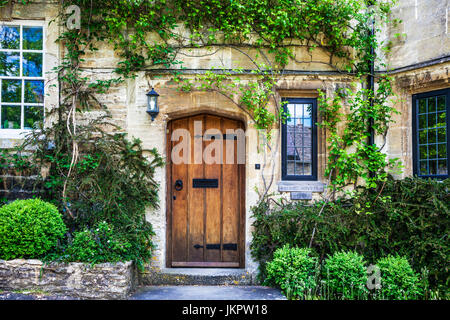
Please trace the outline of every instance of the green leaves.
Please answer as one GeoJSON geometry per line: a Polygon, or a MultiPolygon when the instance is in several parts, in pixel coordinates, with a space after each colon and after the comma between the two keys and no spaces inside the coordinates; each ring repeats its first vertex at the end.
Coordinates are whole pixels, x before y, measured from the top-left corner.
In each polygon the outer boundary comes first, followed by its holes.
{"type": "Polygon", "coordinates": [[[58,210],[54,205],[43,201],[39,199],[31,200],[17,200],[9,204],[0,207],[0,259],[9,260],[19,258],[37,259],[56,247],[58,243],[63,237],[66,231],[66,227],[58,210]]]}
{"type": "Polygon", "coordinates": [[[312,256],[312,252],[311,249],[305,248],[290,248],[288,244],[274,251],[274,257],[266,266],[266,271],[267,277],[264,284],[275,286],[281,288],[284,294],[288,296],[289,299],[299,299],[313,295],[317,285],[316,280],[318,268],[318,259],[312,256]]]}

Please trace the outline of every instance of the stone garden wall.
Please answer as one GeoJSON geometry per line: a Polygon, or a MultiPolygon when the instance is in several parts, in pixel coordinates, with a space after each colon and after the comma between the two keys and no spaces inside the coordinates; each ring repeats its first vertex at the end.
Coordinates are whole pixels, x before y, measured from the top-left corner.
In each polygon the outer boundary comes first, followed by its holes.
{"type": "Polygon", "coordinates": [[[25,290],[30,291],[34,290],[51,294],[60,294],[69,296],[73,298],[90,299],[125,299],[135,289],[136,279],[135,268],[133,262],[119,263],[107,263],[91,266],[81,263],[55,263],[45,264],[38,260],[21,260],[0,261],[0,290],[12,290],[16,291],[25,290]]]}

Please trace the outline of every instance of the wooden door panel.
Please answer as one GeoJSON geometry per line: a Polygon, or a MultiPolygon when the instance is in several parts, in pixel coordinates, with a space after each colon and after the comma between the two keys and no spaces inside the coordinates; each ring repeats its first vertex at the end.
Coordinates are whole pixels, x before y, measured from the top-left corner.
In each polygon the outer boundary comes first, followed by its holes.
{"type": "MultiPolygon", "coordinates": [[[[243,266],[243,250],[242,246],[244,233],[243,212],[245,206],[241,203],[244,199],[242,187],[245,171],[242,165],[237,164],[237,141],[224,135],[227,129],[235,130],[242,127],[240,122],[220,117],[207,115],[200,115],[173,121],[168,125],[169,131],[183,128],[189,131],[191,142],[189,151],[191,160],[189,164],[177,164],[170,162],[169,188],[171,198],[169,208],[171,216],[168,220],[171,224],[171,229],[168,233],[169,245],[172,249],[169,264],[173,267],[236,267],[243,266]],[[211,179],[217,182],[217,187],[193,188],[193,179],[211,179]],[[196,143],[200,143],[203,151],[203,158],[194,159],[196,143]],[[173,188],[177,180],[183,180],[183,188],[180,192],[173,188]],[[195,121],[201,121],[202,132],[194,132],[195,121]],[[227,156],[233,158],[231,164],[225,160],[227,156]]],[[[170,144],[170,150],[181,141],[175,141],[170,144]]]]}
{"type": "MultiPolygon", "coordinates": [[[[223,199],[222,203],[223,219],[223,244],[228,246],[227,248],[233,249],[233,245],[238,245],[239,211],[238,190],[239,192],[238,166],[236,163],[236,154],[237,142],[233,139],[227,139],[223,146],[226,158],[227,157],[233,156],[233,164],[229,164],[230,161],[225,160],[222,166],[223,176],[223,199]]],[[[238,261],[238,250],[223,250],[223,262],[233,262],[238,261]]],[[[223,122],[223,132],[226,133],[228,129],[236,129],[238,126],[236,122],[237,121],[225,120],[223,122]]]]}
{"type": "MultiPolygon", "coordinates": [[[[186,187],[179,191],[172,190],[176,181],[180,180],[184,182],[188,179],[188,164],[179,164],[177,165],[172,165],[172,181],[169,181],[172,192],[172,199],[176,196],[176,200],[172,202],[172,261],[187,261],[188,258],[187,253],[187,226],[188,228],[187,221],[188,217],[187,215],[188,193],[186,187]]],[[[186,128],[188,127],[188,122],[187,118],[182,120],[174,121],[171,125],[171,130],[186,128]]],[[[173,142],[167,142],[171,143],[173,148],[173,142]]],[[[185,150],[181,151],[181,156],[183,156],[182,152],[185,150]]]]}
{"type": "MultiPolygon", "coordinates": [[[[220,203],[222,202],[222,191],[221,164],[212,160],[217,160],[216,157],[221,157],[222,150],[213,147],[220,143],[222,144],[220,136],[214,136],[214,140],[209,141],[205,141],[205,152],[204,159],[206,163],[205,166],[205,179],[217,179],[219,188],[208,188],[204,189],[206,193],[206,227],[205,232],[206,254],[205,261],[212,262],[221,262],[221,216],[222,216],[220,203]],[[211,147],[211,152],[208,151],[208,146],[211,147]],[[219,249],[217,249],[217,245],[219,245],[219,249]]],[[[219,133],[214,131],[215,128],[221,131],[221,119],[218,117],[207,116],[206,119],[205,128],[209,135],[219,133]]]]}
{"type": "Polygon", "coordinates": [[[204,164],[195,164],[194,159],[194,143],[195,139],[200,139],[200,137],[194,137],[194,127],[195,121],[205,122],[203,116],[189,118],[189,129],[191,136],[191,164],[188,165],[188,178],[185,184],[189,194],[188,199],[188,233],[189,237],[188,252],[188,261],[195,262],[199,262],[204,260],[204,225],[205,203],[205,198],[204,189],[196,189],[192,188],[192,180],[204,177],[204,164]]]}

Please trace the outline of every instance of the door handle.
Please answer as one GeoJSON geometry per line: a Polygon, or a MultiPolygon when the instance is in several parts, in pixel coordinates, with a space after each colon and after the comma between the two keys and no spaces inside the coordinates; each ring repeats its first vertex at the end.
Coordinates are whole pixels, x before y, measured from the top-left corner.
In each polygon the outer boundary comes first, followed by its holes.
{"type": "Polygon", "coordinates": [[[176,180],[175,185],[174,187],[176,191],[181,191],[183,188],[183,184],[182,180],[176,180]]]}

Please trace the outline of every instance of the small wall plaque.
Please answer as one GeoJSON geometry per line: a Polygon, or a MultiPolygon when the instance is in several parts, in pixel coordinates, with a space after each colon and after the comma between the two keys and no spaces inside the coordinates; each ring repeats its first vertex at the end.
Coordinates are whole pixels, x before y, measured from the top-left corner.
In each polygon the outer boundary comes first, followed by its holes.
{"type": "Polygon", "coordinates": [[[312,200],[312,193],[310,192],[291,192],[291,200],[312,200]]]}

